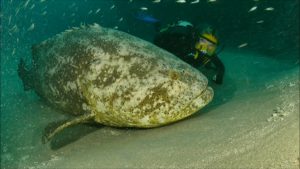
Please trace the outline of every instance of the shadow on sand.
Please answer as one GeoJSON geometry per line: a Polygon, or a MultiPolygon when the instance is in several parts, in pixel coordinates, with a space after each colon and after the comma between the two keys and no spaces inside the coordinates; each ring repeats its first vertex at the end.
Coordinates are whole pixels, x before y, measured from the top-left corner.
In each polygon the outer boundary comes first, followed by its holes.
{"type": "MultiPolygon", "coordinates": [[[[50,148],[53,150],[57,150],[71,143],[75,142],[81,138],[103,127],[102,125],[95,123],[89,123],[87,124],[81,124],[67,128],[62,131],[55,136],[50,142],[50,148]]],[[[52,123],[48,125],[48,127],[53,125],[53,123],[52,123]]]]}
{"type": "Polygon", "coordinates": [[[212,101],[198,113],[195,115],[202,115],[208,113],[212,110],[228,102],[230,102],[234,96],[236,91],[237,91],[237,85],[233,79],[229,77],[226,77],[226,81],[224,81],[224,83],[220,85],[213,83],[215,82],[210,81],[209,84],[214,90],[214,97],[212,101]]]}

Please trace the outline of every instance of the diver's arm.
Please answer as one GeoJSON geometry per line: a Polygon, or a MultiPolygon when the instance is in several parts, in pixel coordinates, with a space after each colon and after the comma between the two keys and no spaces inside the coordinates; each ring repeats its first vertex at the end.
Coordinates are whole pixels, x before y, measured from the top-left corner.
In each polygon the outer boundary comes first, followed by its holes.
{"type": "Polygon", "coordinates": [[[181,58],[181,59],[190,65],[196,68],[197,69],[200,65],[201,67],[201,62],[200,62],[196,59],[194,57],[194,53],[192,52],[193,53],[189,53],[189,54],[179,58],[181,58]]]}
{"type": "Polygon", "coordinates": [[[216,56],[215,55],[211,61],[215,66],[217,71],[215,82],[217,84],[221,84],[223,83],[223,79],[225,71],[225,67],[221,60],[216,56]]]}

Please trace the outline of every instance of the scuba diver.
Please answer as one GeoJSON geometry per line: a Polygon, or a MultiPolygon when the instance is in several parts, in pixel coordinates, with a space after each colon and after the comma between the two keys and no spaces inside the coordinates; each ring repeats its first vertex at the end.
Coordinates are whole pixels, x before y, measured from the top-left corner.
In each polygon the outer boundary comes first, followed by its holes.
{"type": "MultiPolygon", "coordinates": [[[[219,43],[217,38],[215,34],[215,30],[208,26],[200,27],[195,27],[192,23],[185,21],[178,21],[176,24],[168,25],[164,28],[160,28],[161,26],[160,21],[150,15],[144,14],[140,14],[136,16],[136,18],[145,22],[151,23],[155,25],[156,35],[153,42],[157,46],[166,50],[173,54],[202,72],[214,70],[214,75],[212,75],[212,80],[217,84],[222,84],[225,71],[224,63],[219,59],[218,54],[223,49],[217,50],[219,43]]],[[[204,73],[206,76],[210,73],[204,73]]]]}
{"type": "Polygon", "coordinates": [[[192,25],[190,22],[184,21],[178,21],[178,23],[172,25],[168,25],[166,28],[162,28],[157,34],[154,39],[154,44],[168,51],[194,67],[201,70],[203,66],[207,69],[213,69],[217,72],[211,79],[217,84],[222,84],[224,75],[225,69],[224,65],[217,55],[220,52],[217,52],[218,40],[215,35],[215,31],[209,27],[205,27],[200,30],[192,25]]]}

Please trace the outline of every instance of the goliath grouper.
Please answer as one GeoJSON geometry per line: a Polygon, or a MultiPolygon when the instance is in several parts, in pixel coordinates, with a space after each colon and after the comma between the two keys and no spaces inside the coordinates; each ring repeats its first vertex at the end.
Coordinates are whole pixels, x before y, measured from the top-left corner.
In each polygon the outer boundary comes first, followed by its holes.
{"type": "Polygon", "coordinates": [[[23,60],[20,61],[18,72],[21,79],[22,79],[25,90],[33,90],[44,100],[52,106],[75,116],[74,118],[69,120],[45,134],[44,141],[48,141],[55,135],[67,127],[90,121],[109,126],[123,127],[151,128],[169,124],[185,118],[193,114],[209,103],[213,97],[213,89],[209,87],[207,78],[200,72],[170,53],[148,42],[123,32],[112,29],[104,28],[96,24],[89,26],[83,26],[79,28],[74,28],[65,31],[32,47],[32,67],[29,71],[25,66],[23,60]]]}

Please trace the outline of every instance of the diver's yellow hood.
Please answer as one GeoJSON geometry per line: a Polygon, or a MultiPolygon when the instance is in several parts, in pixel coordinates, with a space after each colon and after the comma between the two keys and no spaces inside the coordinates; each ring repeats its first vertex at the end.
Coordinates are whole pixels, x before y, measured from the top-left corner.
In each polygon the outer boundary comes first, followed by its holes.
{"type": "Polygon", "coordinates": [[[212,43],[217,44],[218,43],[218,39],[213,35],[211,34],[205,33],[200,36],[202,37],[212,42],[212,43]]]}

